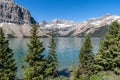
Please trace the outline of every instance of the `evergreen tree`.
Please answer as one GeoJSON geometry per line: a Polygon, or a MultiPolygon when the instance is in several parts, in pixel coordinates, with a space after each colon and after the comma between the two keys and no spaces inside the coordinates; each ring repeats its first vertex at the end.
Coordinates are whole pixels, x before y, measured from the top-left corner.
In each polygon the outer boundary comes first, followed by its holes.
{"type": "Polygon", "coordinates": [[[46,72],[48,77],[52,77],[53,78],[57,76],[58,72],[58,63],[56,51],[56,45],[54,35],[54,31],[52,31],[50,35],[50,40],[48,48],[49,47],[48,55],[47,60],[48,58],[47,63],[47,67],[46,72]]]}
{"type": "Polygon", "coordinates": [[[16,66],[15,59],[14,61],[13,56],[14,54],[12,52],[12,48],[11,50],[9,46],[9,42],[6,38],[5,40],[4,34],[2,28],[0,28],[0,80],[15,80],[17,67],[16,66]]]}
{"type": "Polygon", "coordinates": [[[94,59],[94,55],[92,51],[93,48],[91,44],[90,36],[88,33],[85,37],[85,40],[80,50],[79,57],[79,64],[77,73],[77,77],[83,76],[88,77],[92,74],[93,70],[94,59]]]}
{"type": "Polygon", "coordinates": [[[118,73],[119,75],[120,73],[120,26],[117,22],[116,20],[115,22],[114,22],[109,26],[109,30],[108,31],[105,35],[103,40],[101,40],[101,41],[98,53],[97,53],[96,57],[95,72],[102,71],[114,71],[118,73]]]}
{"type": "Polygon", "coordinates": [[[69,80],[77,80],[77,74],[76,76],[77,72],[76,74],[77,70],[74,62],[72,62],[72,66],[71,64],[69,71],[70,69],[70,75],[69,80]]]}
{"type": "Polygon", "coordinates": [[[26,65],[25,65],[23,69],[24,73],[23,72],[24,75],[23,76],[24,80],[43,80],[45,77],[45,67],[46,69],[45,64],[46,62],[43,54],[42,54],[44,50],[43,43],[41,42],[40,41],[37,35],[38,31],[37,30],[37,25],[34,25],[31,30],[31,32],[30,30],[32,37],[31,35],[30,42],[28,45],[28,52],[24,58],[24,61],[28,64],[26,65]]]}

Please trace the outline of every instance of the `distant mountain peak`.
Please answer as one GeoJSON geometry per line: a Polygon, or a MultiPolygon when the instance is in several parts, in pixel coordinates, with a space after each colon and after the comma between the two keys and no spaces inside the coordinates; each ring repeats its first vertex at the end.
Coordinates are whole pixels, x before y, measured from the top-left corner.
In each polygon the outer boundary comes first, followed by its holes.
{"type": "Polygon", "coordinates": [[[94,36],[101,36],[106,32],[108,28],[105,26],[107,26],[112,22],[118,20],[116,21],[120,22],[120,16],[108,14],[105,14],[105,15],[95,18],[91,18],[85,21],[80,22],[76,22],[72,21],[59,19],[57,18],[53,20],[46,24],[45,22],[42,24],[40,25],[42,25],[41,29],[45,32],[49,34],[49,32],[53,29],[55,29],[56,33],[56,36],[73,36],[71,37],[76,36],[83,36],[87,33],[88,33],[94,36]],[[44,24],[44,27],[43,25],[44,24]]]}
{"type": "Polygon", "coordinates": [[[0,0],[0,2],[13,2],[13,0],[0,0]]]}
{"type": "MultiPolygon", "coordinates": [[[[85,21],[81,22],[76,22],[68,20],[61,19],[57,18],[49,22],[43,21],[39,23],[38,36],[40,36],[44,37],[48,36],[51,31],[54,30],[56,35],[56,36],[63,37],[70,37],[83,36],[87,33],[88,35],[88,33],[94,36],[101,36],[107,31],[108,27],[108,25],[112,22],[117,20],[120,24],[120,16],[108,14],[107,14],[97,18],[91,18],[85,21]]],[[[2,27],[5,34],[5,36],[10,37],[8,36],[19,37],[28,37],[32,36],[30,34],[31,24],[38,23],[33,19],[35,18],[31,17],[30,12],[26,9],[25,8],[18,5],[13,2],[13,0],[0,0],[0,27],[2,27]]]]}
{"type": "Polygon", "coordinates": [[[46,25],[47,23],[44,19],[43,21],[39,23],[40,27],[42,27],[46,25]]]}

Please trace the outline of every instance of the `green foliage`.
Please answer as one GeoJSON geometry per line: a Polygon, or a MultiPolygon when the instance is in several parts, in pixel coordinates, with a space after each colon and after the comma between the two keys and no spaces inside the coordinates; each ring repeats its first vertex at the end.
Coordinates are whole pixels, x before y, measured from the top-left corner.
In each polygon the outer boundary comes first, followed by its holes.
{"type": "Polygon", "coordinates": [[[77,79],[77,72],[76,74],[77,70],[76,67],[74,62],[73,62],[69,69],[70,71],[70,75],[69,80],[73,80],[77,79]]]}
{"type": "Polygon", "coordinates": [[[97,75],[91,75],[90,78],[90,80],[103,80],[97,75]]]}
{"type": "Polygon", "coordinates": [[[44,50],[43,43],[41,42],[40,41],[37,35],[38,31],[37,33],[37,27],[38,26],[34,25],[31,30],[31,32],[30,30],[32,37],[31,35],[30,42],[28,45],[28,52],[24,58],[24,60],[26,63],[26,64],[23,69],[24,73],[23,71],[23,76],[24,80],[41,80],[45,78],[45,73],[46,63],[45,65],[46,61],[43,54],[42,54],[44,50]]]}
{"type": "Polygon", "coordinates": [[[85,75],[81,75],[79,78],[79,79],[76,80],[88,80],[88,79],[85,75]]]}
{"type": "Polygon", "coordinates": [[[114,68],[114,70],[115,74],[120,75],[120,68],[114,68]]]}
{"type": "MultiPolygon", "coordinates": [[[[85,75],[81,75],[81,76],[78,77],[80,78],[75,78],[71,80],[103,80],[99,77],[100,76],[94,75],[89,76],[89,78],[85,75]]],[[[70,80],[72,79],[68,79],[70,80]]]]}
{"type": "Polygon", "coordinates": [[[51,79],[50,78],[46,80],[69,80],[69,78],[67,77],[62,76],[58,76],[58,77],[51,79]]]}
{"type": "Polygon", "coordinates": [[[75,64],[72,65],[71,70],[70,76],[70,80],[86,80],[90,79],[90,77],[93,73],[93,69],[94,59],[94,55],[92,51],[92,47],[91,43],[90,36],[88,33],[85,37],[85,40],[80,50],[79,57],[79,63],[77,64],[79,64],[77,68],[73,65],[75,64]]]}
{"type": "Polygon", "coordinates": [[[109,30],[105,35],[104,39],[102,40],[101,41],[100,45],[99,50],[96,56],[96,63],[94,69],[95,67],[95,72],[104,71],[110,71],[108,70],[113,71],[115,71],[116,73],[116,70],[118,75],[119,71],[120,73],[120,26],[116,21],[114,22],[110,25],[109,30]],[[119,70],[118,72],[117,70],[119,70]]]}
{"type": "Polygon", "coordinates": [[[47,60],[47,66],[46,73],[48,77],[56,77],[58,73],[58,62],[56,53],[55,48],[56,50],[56,45],[54,36],[54,32],[52,31],[50,36],[50,40],[48,48],[49,46],[49,48],[47,60]]]}
{"type": "Polygon", "coordinates": [[[6,38],[5,40],[4,34],[2,28],[0,28],[0,80],[15,80],[17,67],[16,66],[15,59],[14,61],[13,56],[14,54],[12,52],[12,48],[11,50],[9,46],[9,42],[6,38]]]}
{"type": "Polygon", "coordinates": [[[113,71],[102,71],[97,74],[97,75],[100,79],[101,80],[120,80],[120,75],[116,75],[113,71]]]}
{"type": "Polygon", "coordinates": [[[90,76],[93,72],[94,56],[94,55],[92,51],[92,47],[91,43],[90,36],[88,33],[85,37],[85,40],[81,48],[79,55],[79,62],[78,71],[78,75],[83,75],[90,76]]]}

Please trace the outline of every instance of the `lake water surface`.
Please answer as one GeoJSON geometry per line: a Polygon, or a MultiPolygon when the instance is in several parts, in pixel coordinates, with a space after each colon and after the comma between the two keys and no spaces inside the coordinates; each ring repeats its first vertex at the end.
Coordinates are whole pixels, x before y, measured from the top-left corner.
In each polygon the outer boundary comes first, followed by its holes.
{"type": "MultiPolygon", "coordinates": [[[[83,44],[84,38],[63,38],[59,37],[61,38],[56,38],[56,44],[57,48],[56,48],[58,60],[59,62],[59,70],[64,69],[69,67],[73,61],[76,62],[77,65],[78,60],[78,56],[80,49],[81,45],[83,44]]],[[[18,69],[17,75],[20,76],[21,76],[22,72],[21,66],[22,67],[24,65],[23,58],[24,56],[27,52],[27,43],[29,42],[29,38],[11,38],[13,39],[9,39],[10,46],[13,50],[14,54],[14,57],[16,60],[17,65],[18,69]]],[[[99,44],[100,38],[91,38],[92,43],[93,47],[93,52],[96,53],[97,53],[99,44]]],[[[48,47],[47,47],[49,44],[49,38],[41,38],[41,42],[42,41],[45,48],[45,51],[43,53],[46,55],[48,51],[48,47]]]]}

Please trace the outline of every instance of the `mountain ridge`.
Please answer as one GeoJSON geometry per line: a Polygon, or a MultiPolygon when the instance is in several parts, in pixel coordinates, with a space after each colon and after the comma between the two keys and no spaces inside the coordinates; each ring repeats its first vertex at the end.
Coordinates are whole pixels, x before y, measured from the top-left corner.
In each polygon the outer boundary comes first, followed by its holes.
{"type": "Polygon", "coordinates": [[[90,34],[94,37],[99,37],[103,35],[104,35],[108,28],[108,25],[112,22],[117,20],[120,24],[120,16],[114,15],[107,15],[109,14],[96,18],[92,18],[85,21],[80,22],[68,21],[70,20],[55,19],[49,22],[45,21],[39,22],[41,23],[36,22],[34,18],[33,18],[28,10],[21,6],[16,4],[13,0],[0,0],[0,26],[3,30],[5,35],[5,37],[16,37],[21,38],[28,37],[32,36],[30,34],[30,30],[33,24],[37,24],[38,26],[38,32],[39,30],[38,36],[41,37],[49,37],[50,32],[54,30],[56,37],[79,37],[84,36],[84,35],[89,33],[90,34]]]}
{"type": "Polygon", "coordinates": [[[45,22],[45,23],[41,25],[41,22],[40,25],[41,27],[44,32],[49,32],[47,33],[48,35],[50,31],[54,29],[56,33],[57,37],[58,36],[66,37],[64,36],[75,37],[84,36],[84,35],[89,33],[90,34],[93,36],[97,36],[95,37],[99,36],[98,37],[103,35],[107,30],[108,27],[107,26],[112,22],[118,20],[119,23],[120,19],[120,16],[112,15],[108,14],[97,18],[91,18],[85,21],[77,22],[65,20],[57,19],[55,19],[49,22],[45,22]]]}

